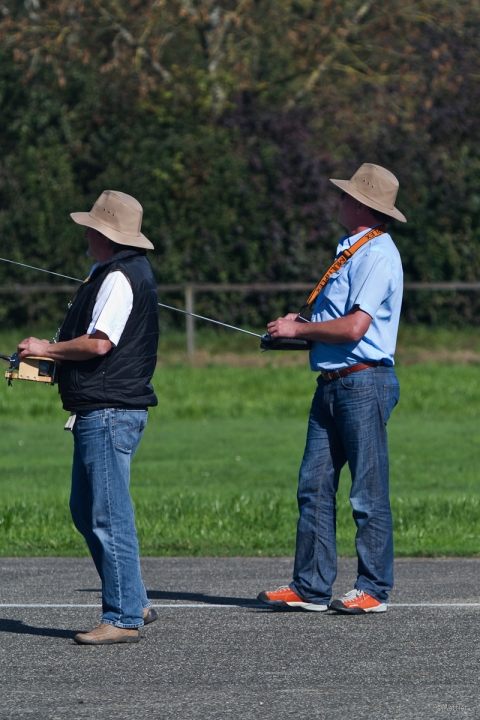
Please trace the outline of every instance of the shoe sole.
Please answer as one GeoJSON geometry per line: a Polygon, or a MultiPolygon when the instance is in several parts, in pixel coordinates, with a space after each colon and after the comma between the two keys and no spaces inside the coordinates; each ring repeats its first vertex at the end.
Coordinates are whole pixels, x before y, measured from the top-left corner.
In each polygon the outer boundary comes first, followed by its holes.
{"type": "Polygon", "coordinates": [[[387,605],[383,603],[377,606],[371,608],[363,609],[358,607],[354,608],[349,608],[344,605],[341,601],[337,600],[332,602],[329,606],[329,609],[338,612],[336,613],[356,615],[372,613],[382,613],[387,611],[387,605]]]}
{"type": "Polygon", "coordinates": [[[100,641],[91,641],[80,639],[75,635],[74,640],[77,644],[92,645],[105,645],[125,643],[136,643],[140,641],[141,638],[139,634],[137,637],[130,637],[120,638],[116,640],[112,639],[100,641]]]}
{"type": "Polygon", "coordinates": [[[263,590],[257,597],[258,600],[264,603],[275,607],[290,608],[299,608],[306,611],[321,612],[328,610],[328,605],[321,605],[312,603],[300,602],[288,602],[280,600],[271,600],[263,590]]]}

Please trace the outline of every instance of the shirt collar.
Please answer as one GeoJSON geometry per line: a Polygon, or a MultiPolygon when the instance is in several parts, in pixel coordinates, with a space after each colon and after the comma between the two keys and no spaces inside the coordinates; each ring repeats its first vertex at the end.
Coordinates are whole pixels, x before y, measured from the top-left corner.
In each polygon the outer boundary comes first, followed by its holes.
{"type": "Polygon", "coordinates": [[[361,238],[370,231],[374,227],[379,227],[377,226],[371,226],[373,227],[368,229],[360,232],[352,236],[346,235],[341,238],[339,242],[339,248],[342,250],[350,247],[353,245],[361,238]]]}

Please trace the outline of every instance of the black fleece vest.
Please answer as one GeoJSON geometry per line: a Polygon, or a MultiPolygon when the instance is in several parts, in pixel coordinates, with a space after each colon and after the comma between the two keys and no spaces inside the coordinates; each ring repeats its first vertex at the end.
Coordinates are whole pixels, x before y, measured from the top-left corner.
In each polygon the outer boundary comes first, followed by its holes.
{"type": "Polygon", "coordinates": [[[67,341],[86,334],[90,323],[97,295],[105,278],[113,271],[121,271],[129,280],[133,293],[133,308],[118,344],[103,356],[98,356],[86,361],[63,361],[59,370],[58,382],[64,410],[85,412],[107,408],[142,409],[159,404],[151,383],[157,360],[158,330],[158,311],[156,285],[150,265],[143,251],[129,250],[118,252],[114,257],[98,266],[76,294],[61,329],[59,341],[67,341]]]}

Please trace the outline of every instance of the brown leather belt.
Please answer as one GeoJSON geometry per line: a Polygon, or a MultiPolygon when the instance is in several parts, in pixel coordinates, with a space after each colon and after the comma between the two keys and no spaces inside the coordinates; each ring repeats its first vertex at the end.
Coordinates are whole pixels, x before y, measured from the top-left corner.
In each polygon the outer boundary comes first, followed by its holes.
{"type": "Polygon", "coordinates": [[[328,371],[321,371],[321,375],[324,380],[329,381],[341,378],[353,373],[364,370],[384,365],[383,361],[378,362],[369,362],[356,364],[340,370],[328,371]]]}

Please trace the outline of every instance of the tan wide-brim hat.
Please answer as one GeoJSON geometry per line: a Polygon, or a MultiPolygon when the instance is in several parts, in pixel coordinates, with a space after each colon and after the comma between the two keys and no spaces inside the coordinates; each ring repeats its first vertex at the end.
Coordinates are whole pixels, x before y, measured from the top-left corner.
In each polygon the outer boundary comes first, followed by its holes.
{"type": "Polygon", "coordinates": [[[406,218],[395,206],[399,185],[397,178],[388,170],[380,166],[365,162],[357,171],[349,181],[343,180],[331,179],[331,182],[348,194],[365,205],[371,208],[394,218],[402,222],[407,222],[406,218]]]}
{"type": "Polygon", "coordinates": [[[140,232],[143,214],[143,209],[140,203],[133,197],[120,191],[106,190],[100,196],[90,212],[81,212],[71,213],[71,217],[77,224],[95,229],[111,240],[118,244],[148,249],[154,249],[153,244],[140,232]]]}

